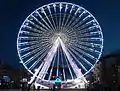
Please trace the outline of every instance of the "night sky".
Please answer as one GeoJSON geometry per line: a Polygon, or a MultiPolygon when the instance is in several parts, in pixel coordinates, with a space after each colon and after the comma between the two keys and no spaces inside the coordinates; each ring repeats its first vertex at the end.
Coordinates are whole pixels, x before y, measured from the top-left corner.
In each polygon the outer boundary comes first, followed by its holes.
{"type": "Polygon", "coordinates": [[[19,58],[17,54],[17,50],[16,46],[17,36],[19,29],[21,25],[27,16],[33,11],[39,7],[45,4],[47,4],[51,2],[59,1],[63,1],[70,2],[77,4],[83,7],[93,14],[100,24],[101,27],[103,31],[104,37],[104,46],[103,55],[105,55],[115,51],[120,51],[120,12],[120,0],[0,0],[0,60],[4,61],[15,67],[19,67],[19,58]]]}

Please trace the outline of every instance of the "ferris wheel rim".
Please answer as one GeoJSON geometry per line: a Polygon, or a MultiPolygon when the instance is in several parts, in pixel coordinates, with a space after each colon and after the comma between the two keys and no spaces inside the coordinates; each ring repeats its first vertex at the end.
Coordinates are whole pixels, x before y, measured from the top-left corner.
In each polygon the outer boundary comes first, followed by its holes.
{"type": "MultiPolygon", "coordinates": [[[[27,19],[34,13],[36,12],[37,9],[38,10],[42,7],[48,6],[49,5],[62,3],[65,4],[67,3],[68,4],[74,5],[79,7],[86,11],[88,12],[86,13],[88,13],[94,18],[95,22],[99,25],[100,31],[103,31],[102,30],[98,22],[92,14],[84,8],[78,5],[72,3],[62,2],[54,2],[56,3],[52,3],[44,5],[35,10],[26,18],[22,24],[20,28],[20,30],[18,34],[17,41],[17,50],[19,49],[18,44],[19,35],[22,28],[22,27],[27,19]]],[[[100,51],[101,52],[98,57],[98,61],[97,59],[96,62],[91,68],[92,69],[90,69],[83,75],[85,76],[87,74],[93,69],[97,62],[98,62],[103,50],[103,40],[101,46],[102,44],[102,47],[100,51]]],[[[21,62],[26,69],[32,74],[35,74],[30,70],[29,70],[27,66],[24,64],[22,59],[21,58],[19,51],[18,52],[18,54],[21,62]]],[[[101,39],[103,39],[103,33],[101,32],[102,34],[101,33],[102,37],[101,39]]]]}

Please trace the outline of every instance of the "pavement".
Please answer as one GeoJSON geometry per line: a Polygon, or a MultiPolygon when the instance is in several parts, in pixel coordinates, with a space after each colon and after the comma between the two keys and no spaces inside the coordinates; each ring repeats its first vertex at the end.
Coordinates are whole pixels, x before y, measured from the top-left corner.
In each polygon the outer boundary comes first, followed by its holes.
{"type": "MultiPolygon", "coordinates": [[[[58,90],[61,91],[88,91],[84,89],[60,89],[62,90],[58,90]]],[[[21,91],[23,90],[17,89],[0,89],[0,91],[21,91]]],[[[29,90],[32,91],[53,91],[49,89],[42,89],[40,90],[29,90]]],[[[58,91],[57,89],[56,91],[58,91]]],[[[26,91],[27,91],[27,90],[26,89],[26,91]]]]}

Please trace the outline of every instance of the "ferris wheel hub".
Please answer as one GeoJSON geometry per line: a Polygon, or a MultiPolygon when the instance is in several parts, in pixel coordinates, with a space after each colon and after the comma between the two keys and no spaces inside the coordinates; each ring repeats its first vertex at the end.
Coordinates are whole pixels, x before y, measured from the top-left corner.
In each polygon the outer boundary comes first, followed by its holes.
{"type": "Polygon", "coordinates": [[[62,43],[66,43],[65,44],[69,42],[69,38],[68,35],[65,34],[61,32],[57,33],[55,33],[52,38],[52,43],[54,43],[58,37],[64,42],[62,43]]]}

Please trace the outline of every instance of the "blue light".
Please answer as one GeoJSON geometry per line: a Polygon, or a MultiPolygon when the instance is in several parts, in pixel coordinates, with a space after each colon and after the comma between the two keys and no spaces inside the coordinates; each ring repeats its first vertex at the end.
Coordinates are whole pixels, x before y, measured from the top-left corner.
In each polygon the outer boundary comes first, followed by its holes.
{"type": "Polygon", "coordinates": [[[62,82],[60,78],[56,78],[55,83],[61,83],[62,82]]]}

